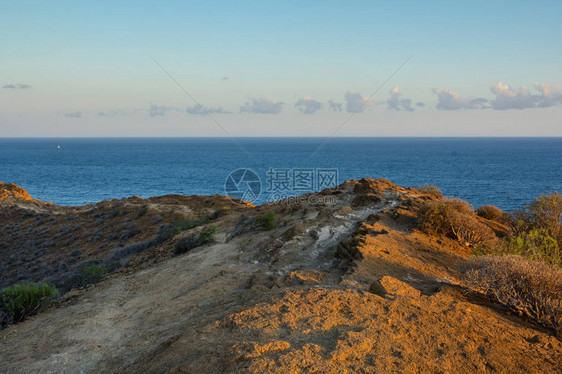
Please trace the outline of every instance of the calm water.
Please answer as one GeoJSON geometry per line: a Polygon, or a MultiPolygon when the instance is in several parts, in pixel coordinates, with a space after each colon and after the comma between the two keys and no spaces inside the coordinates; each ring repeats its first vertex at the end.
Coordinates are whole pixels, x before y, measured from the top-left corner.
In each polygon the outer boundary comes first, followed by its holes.
{"type": "MultiPolygon", "coordinates": [[[[447,194],[466,199],[474,205],[493,204],[508,210],[515,209],[539,195],[562,189],[562,138],[335,138],[315,153],[323,138],[242,138],[238,140],[249,154],[244,152],[229,138],[62,139],[0,139],[0,181],[7,183],[13,182],[27,190],[35,198],[63,205],[75,205],[134,195],[145,197],[172,193],[191,194],[225,194],[224,182],[230,172],[239,168],[250,168],[258,173],[263,183],[262,191],[267,188],[267,172],[271,167],[281,171],[293,168],[320,168],[337,169],[339,182],[350,179],[365,177],[384,177],[402,186],[416,186],[424,183],[435,184],[447,194]]],[[[263,193],[257,203],[265,202],[268,195],[263,193]]]]}

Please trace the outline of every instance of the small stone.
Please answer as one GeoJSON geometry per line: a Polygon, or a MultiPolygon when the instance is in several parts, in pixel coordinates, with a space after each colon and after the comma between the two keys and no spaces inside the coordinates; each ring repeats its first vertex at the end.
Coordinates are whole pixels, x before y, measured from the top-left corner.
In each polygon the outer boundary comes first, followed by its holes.
{"type": "Polygon", "coordinates": [[[378,280],[375,280],[371,285],[368,291],[379,296],[384,297],[387,293],[386,289],[383,286],[378,280]]]}

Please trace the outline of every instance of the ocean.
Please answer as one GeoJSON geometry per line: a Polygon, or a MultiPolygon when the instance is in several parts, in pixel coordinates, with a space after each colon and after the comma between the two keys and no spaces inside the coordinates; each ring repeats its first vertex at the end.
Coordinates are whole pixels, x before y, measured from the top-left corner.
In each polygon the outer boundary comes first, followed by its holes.
{"type": "Polygon", "coordinates": [[[61,205],[79,205],[135,195],[146,197],[168,194],[230,194],[243,185],[250,186],[257,204],[283,197],[312,191],[350,179],[384,177],[401,186],[415,186],[427,183],[436,185],[447,195],[467,200],[476,207],[485,204],[492,204],[506,210],[518,209],[539,195],[562,190],[562,138],[333,138],[326,142],[326,138],[239,138],[235,141],[229,138],[2,138],[0,142],[0,181],[20,185],[35,198],[61,205]],[[232,171],[246,169],[235,173],[228,179],[232,171]]]}

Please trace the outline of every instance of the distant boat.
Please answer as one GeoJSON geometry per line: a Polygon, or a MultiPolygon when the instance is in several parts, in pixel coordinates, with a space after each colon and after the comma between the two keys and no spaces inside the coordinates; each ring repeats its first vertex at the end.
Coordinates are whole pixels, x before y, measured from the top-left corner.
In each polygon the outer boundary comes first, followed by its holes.
{"type": "Polygon", "coordinates": [[[59,145],[56,147],[59,149],[62,147],[59,145]]]}

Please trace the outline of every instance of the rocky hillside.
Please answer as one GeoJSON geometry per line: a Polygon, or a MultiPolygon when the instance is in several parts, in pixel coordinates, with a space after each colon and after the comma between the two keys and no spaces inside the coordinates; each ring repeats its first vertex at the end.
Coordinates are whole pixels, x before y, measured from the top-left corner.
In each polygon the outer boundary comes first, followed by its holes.
{"type": "Polygon", "coordinates": [[[335,189],[304,196],[300,199],[255,207],[219,196],[166,196],[147,199],[131,198],[78,207],[61,207],[20,200],[0,204],[0,231],[1,285],[28,280],[48,280],[62,290],[62,296],[49,308],[23,322],[11,325],[0,331],[0,372],[91,373],[97,372],[210,373],[235,372],[262,373],[422,372],[443,373],[507,372],[562,372],[562,344],[550,330],[532,323],[478,293],[469,291],[456,269],[470,254],[470,249],[449,238],[429,236],[417,230],[418,208],[434,196],[414,189],[399,187],[385,180],[366,179],[346,182],[335,189]],[[109,271],[99,283],[84,282],[83,268],[95,264],[109,271]]]}

